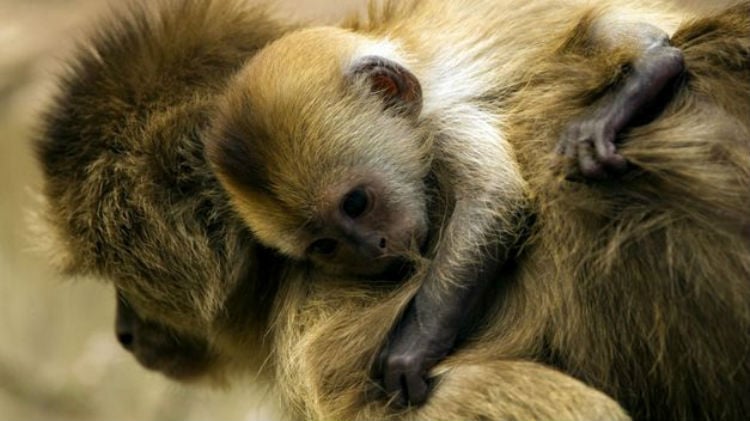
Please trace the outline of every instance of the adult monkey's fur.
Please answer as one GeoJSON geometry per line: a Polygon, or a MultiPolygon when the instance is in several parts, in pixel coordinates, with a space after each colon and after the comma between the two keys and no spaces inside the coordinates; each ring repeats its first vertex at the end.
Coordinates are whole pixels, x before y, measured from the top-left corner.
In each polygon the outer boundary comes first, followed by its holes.
{"type": "MultiPolygon", "coordinates": [[[[113,281],[128,304],[153,326],[162,325],[166,334],[209,338],[225,350],[231,344],[245,342],[254,350],[246,355],[264,359],[263,339],[276,282],[266,281],[263,272],[270,265],[258,266],[255,242],[232,211],[204,157],[202,137],[214,107],[214,99],[232,73],[257,50],[290,28],[271,18],[263,7],[249,7],[238,1],[180,0],[163,2],[162,6],[132,5],[103,21],[79,48],[60,82],[60,88],[47,114],[36,149],[44,172],[46,207],[40,221],[50,229],[48,248],[55,264],[66,274],[92,275],[113,281]]],[[[219,355],[211,360],[220,367],[225,359],[219,355]]]]}
{"type": "MultiPolygon", "coordinates": [[[[750,58],[750,6],[745,2],[733,11],[689,25],[675,36],[675,43],[684,49],[688,71],[687,81],[655,122],[632,130],[624,139],[620,150],[640,168],[628,178],[607,184],[587,185],[561,180],[569,171],[551,171],[560,161],[552,152],[559,133],[615,74],[618,62],[580,56],[575,40],[540,60],[512,117],[511,136],[538,206],[537,225],[512,282],[497,294],[503,304],[456,354],[435,368],[440,383],[424,408],[403,415],[420,419],[539,418],[614,418],[619,410],[608,398],[562,373],[529,360],[552,365],[615,397],[635,418],[742,418],[750,409],[747,395],[750,312],[750,257],[748,209],[750,202],[750,58]]],[[[48,215],[71,273],[94,273],[113,280],[141,314],[176,329],[206,337],[224,360],[251,366],[265,357],[283,396],[297,412],[318,418],[376,418],[390,415],[369,378],[370,365],[390,325],[416,286],[351,284],[345,280],[309,279],[304,270],[294,268],[277,282],[254,257],[256,248],[229,210],[224,195],[202,159],[200,138],[220,72],[230,73],[252,47],[218,61],[211,55],[225,50],[185,48],[184,53],[218,73],[202,72],[171,55],[174,44],[152,45],[150,50],[133,38],[100,43],[100,61],[83,62],[71,76],[50,117],[40,154],[47,182],[48,215]],[[164,69],[187,70],[192,76],[164,81],[164,69]],[[113,88],[112,81],[134,83],[113,88]],[[135,52],[150,52],[141,62],[135,52]],[[278,306],[269,306],[269,296],[275,296],[278,306]]],[[[174,14],[171,28],[177,41],[192,33],[198,46],[237,30],[256,40],[282,32],[256,16],[249,26],[227,24],[233,13],[202,13],[174,14]],[[187,16],[210,25],[210,32],[179,31],[187,16]]]]}

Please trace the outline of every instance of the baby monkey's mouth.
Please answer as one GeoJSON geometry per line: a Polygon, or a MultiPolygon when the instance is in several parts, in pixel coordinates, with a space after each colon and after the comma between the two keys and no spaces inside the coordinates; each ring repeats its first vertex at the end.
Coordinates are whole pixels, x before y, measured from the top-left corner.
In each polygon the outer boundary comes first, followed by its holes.
{"type": "Polygon", "coordinates": [[[429,256],[432,251],[430,236],[424,231],[412,236],[408,246],[404,249],[395,250],[396,254],[389,255],[382,258],[385,262],[382,267],[384,269],[375,274],[366,277],[369,279],[390,282],[401,282],[405,281],[416,274],[417,262],[429,256]]]}
{"type": "Polygon", "coordinates": [[[388,261],[380,275],[385,281],[398,282],[404,281],[411,277],[415,274],[417,267],[417,262],[429,257],[433,251],[431,237],[427,230],[416,232],[412,235],[407,247],[403,250],[398,250],[396,254],[386,257],[388,261]]]}
{"type": "Polygon", "coordinates": [[[414,261],[404,256],[395,256],[390,258],[388,263],[384,267],[383,271],[366,277],[370,280],[376,281],[393,282],[401,282],[406,280],[414,274],[416,266],[414,261]]]}
{"type": "Polygon", "coordinates": [[[356,275],[361,278],[371,281],[400,282],[405,280],[413,274],[416,266],[414,258],[407,254],[398,254],[385,256],[378,258],[369,262],[367,269],[360,269],[356,275]]]}

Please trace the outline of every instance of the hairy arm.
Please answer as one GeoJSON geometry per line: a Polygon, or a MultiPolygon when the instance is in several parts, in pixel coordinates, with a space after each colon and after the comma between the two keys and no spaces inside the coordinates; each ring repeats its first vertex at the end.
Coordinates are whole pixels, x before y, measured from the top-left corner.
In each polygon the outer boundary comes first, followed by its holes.
{"type": "Polygon", "coordinates": [[[524,183],[511,152],[489,114],[479,110],[472,103],[453,109],[457,115],[449,120],[463,122],[438,132],[435,168],[440,190],[454,204],[441,231],[433,260],[426,270],[422,284],[393,333],[380,361],[384,385],[388,393],[400,393],[396,402],[402,405],[425,403],[428,393],[427,371],[451,351],[460,332],[465,329],[469,318],[476,313],[479,300],[493,279],[497,279],[501,268],[520,235],[522,216],[525,210],[524,183]]]}

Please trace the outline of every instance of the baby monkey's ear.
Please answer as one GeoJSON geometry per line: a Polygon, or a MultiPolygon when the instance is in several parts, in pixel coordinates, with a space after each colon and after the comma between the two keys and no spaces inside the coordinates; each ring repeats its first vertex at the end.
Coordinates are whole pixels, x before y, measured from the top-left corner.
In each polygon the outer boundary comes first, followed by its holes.
{"type": "Polygon", "coordinates": [[[390,59],[378,56],[366,56],[357,60],[350,69],[348,77],[352,80],[358,80],[365,77],[371,92],[381,96],[385,109],[391,109],[401,115],[416,118],[420,113],[422,106],[422,93],[421,86],[416,76],[403,66],[390,59]]]}

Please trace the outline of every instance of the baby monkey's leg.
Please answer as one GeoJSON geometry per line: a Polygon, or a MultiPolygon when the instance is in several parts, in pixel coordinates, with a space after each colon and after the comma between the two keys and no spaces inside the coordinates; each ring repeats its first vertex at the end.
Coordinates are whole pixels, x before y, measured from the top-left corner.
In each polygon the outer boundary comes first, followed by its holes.
{"type": "Polygon", "coordinates": [[[668,35],[658,27],[649,24],[622,21],[613,16],[603,16],[592,25],[590,42],[597,53],[606,54],[625,48],[634,48],[634,58],[619,83],[587,109],[563,131],[558,147],[558,152],[577,161],[581,173],[585,178],[602,179],[621,174],[627,169],[627,161],[617,151],[615,140],[619,132],[628,126],[640,111],[656,102],[660,93],[683,71],[684,65],[682,51],[670,45],[668,35]]]}

